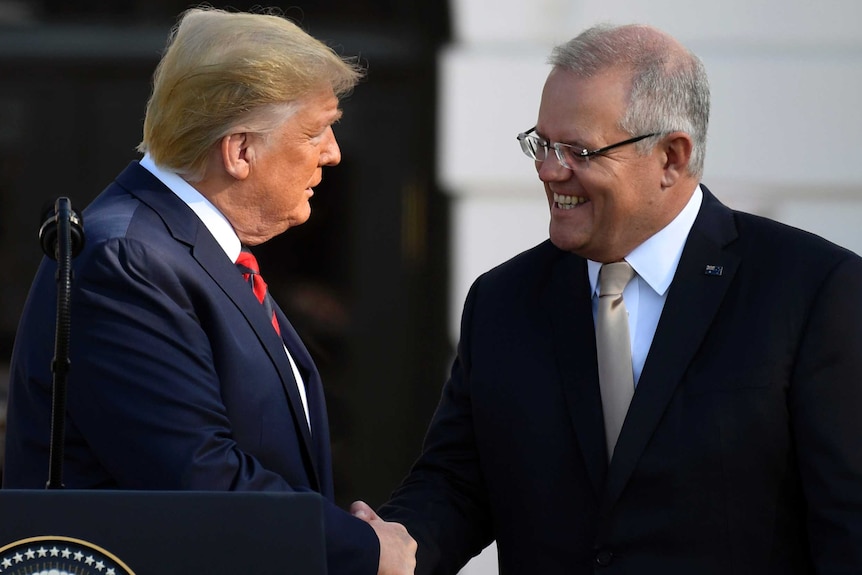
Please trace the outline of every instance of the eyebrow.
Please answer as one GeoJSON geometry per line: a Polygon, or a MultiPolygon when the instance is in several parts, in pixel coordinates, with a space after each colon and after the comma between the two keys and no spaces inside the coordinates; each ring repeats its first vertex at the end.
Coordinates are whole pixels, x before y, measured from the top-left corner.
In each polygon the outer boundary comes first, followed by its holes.
{"type": "Polygon", "coordinates": [[[590,150],[589,146],[583,142],[578,140],[562,140],[554,142],[545,135],[538,131],[538,127],[534,127],[533,130],[536,134],[545,140],[550,143],[560,143],[572,146],[584,148],[582,149],[586,150],[590,150]]]}

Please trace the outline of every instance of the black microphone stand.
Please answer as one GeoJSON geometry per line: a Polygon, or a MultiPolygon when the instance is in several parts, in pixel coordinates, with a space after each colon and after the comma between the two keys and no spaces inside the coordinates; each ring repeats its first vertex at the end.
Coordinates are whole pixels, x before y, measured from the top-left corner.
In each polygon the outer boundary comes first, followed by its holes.
{"type": "Polygon", "coordinates": [[[70,200],[65,197],[56,199],[53,216],[44,221],[39,230],[39,236],[42,248],[46,255],[57,261],[57,302],[54,358],[51,367],[53,375],[52,402],[52,420],[49,458],[49,478],[46,489],[62,489],[62,471],[65,436],[65,415],[67,388],[66,378],[70,363],[69,354],[69,346],[71,326],[71,292],[72,276],[71,261],[82,249],[84,240],[83,229],[81,221],[72,209],[70,200]]]}

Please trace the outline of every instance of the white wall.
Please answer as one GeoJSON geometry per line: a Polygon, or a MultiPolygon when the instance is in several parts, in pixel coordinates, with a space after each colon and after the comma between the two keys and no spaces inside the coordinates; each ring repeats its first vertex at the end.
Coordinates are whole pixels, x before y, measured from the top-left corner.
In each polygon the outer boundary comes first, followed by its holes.
{"type": "MultiPolygon", "coordinates": [[[[547,205],[532,163],[522,156],[514,135],[534,125],[542,86],[549,69],[545,63],[551,48],[597,22],[654,24],[676,36],[703,58],[712,84],[713,106],[704,182],[726,204],[790,223],[862,252],[862,36],[862,1],[849,0],[557,0],[452,0],[455,40],[441,53],[440,182],[453,199],[453,245],[450,329],[454,341],[464,295],[476,275],[547,238],[547,205]]],[[[489,575],[497,572],[493,548],[465,568],[464,575],[489,575]]]]}

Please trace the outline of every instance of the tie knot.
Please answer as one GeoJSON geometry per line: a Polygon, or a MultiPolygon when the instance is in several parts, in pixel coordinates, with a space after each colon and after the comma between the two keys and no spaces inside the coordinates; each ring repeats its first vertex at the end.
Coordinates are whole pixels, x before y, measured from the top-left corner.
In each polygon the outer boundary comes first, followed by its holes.
{"type": "Polygon", "coordinates": [[[243,273],[260,274],[259,266],[255,257],[247,248],[243,248],[236,261],[236,265],[242,268],[246,268],[243,273]]]}
{"type": "Polygon", "coordinates": [[[609,264],[605,264],[600,268],[599,279],[600,297],[611,295],[620,295],[634,275],[634,271],[628,262],[623,261],[609,264]]]}

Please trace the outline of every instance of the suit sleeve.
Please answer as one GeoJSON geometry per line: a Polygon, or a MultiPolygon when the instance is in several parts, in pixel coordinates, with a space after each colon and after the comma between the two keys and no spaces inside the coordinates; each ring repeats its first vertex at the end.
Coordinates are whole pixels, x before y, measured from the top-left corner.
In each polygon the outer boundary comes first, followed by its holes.
{"type": "Polygon", "coordinates": [[[862,573],[862,346],[862,261],[854,255],[849,255],[835,266],[824,282],[812,307],[804,337],[799,350],[791,384],[790,407],[799,467],[807,504],[808,527],[812,556],[819,575],[862,573]]]}
{"type": "Polygon", "coordinates": [[[379,512],[385,519],[402,523],[418,543],[416,575],[454,575],[472,557],[493,541],[489,505],[484,488],[473,427],[470,388],[470,327],[476,304],[478,281],[469,292],[464,308],[458,353],[426,437],[422,454],[405,480],[379,512]]]}

